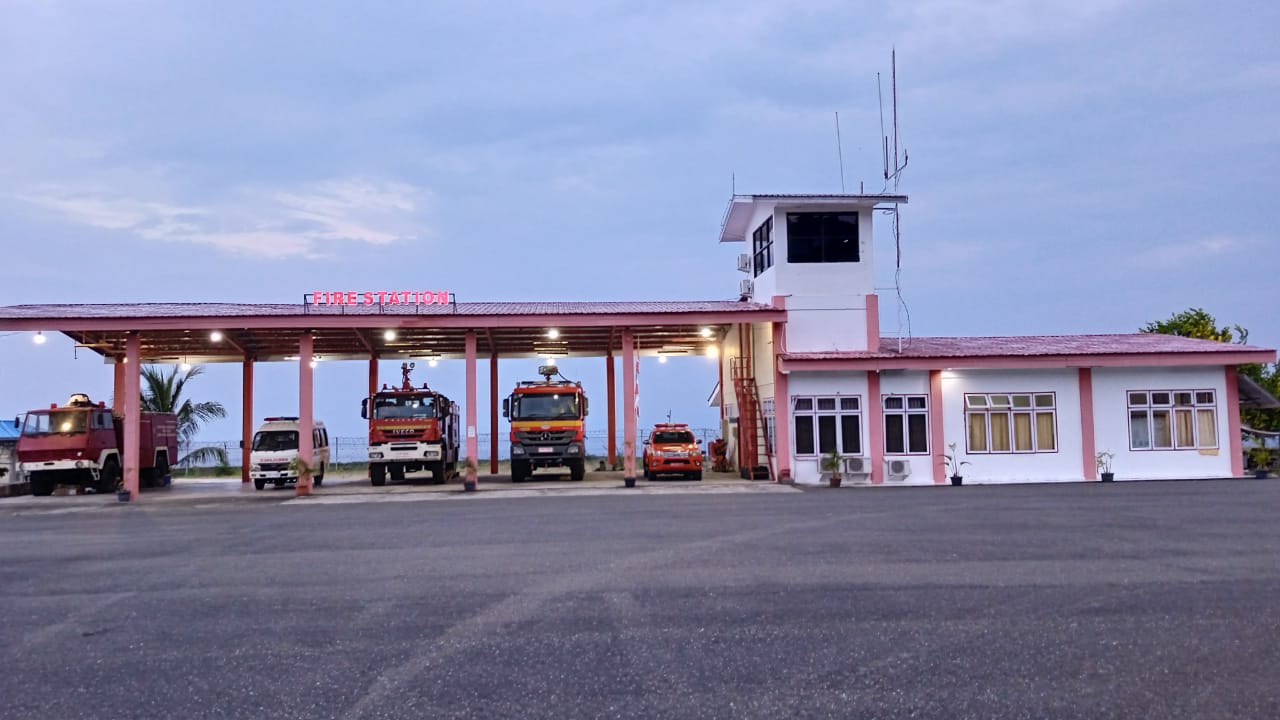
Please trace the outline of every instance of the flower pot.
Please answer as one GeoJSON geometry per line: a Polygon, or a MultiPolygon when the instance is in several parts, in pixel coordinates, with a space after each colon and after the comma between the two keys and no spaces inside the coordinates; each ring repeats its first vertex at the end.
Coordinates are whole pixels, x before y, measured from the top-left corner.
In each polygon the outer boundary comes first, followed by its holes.
{"type": "Polygon", "coordinates": [[[837,488],[841,487],[842,480],[841,476],[837,475],[833,475],[828,478],[829,487],[833,488],[837,488]]]}
{"type": "Polygon", "coordinates": [[[624,486],[627,488],[632,488],[636,487],[636,478],[632,477],[624,478],[624,486]]]}
{"type": "Polygon", "coordinates": [[[129,502],[131,499],[131,494],[129,490],[121,488],[116,492],[118,501],[123,502],[129,502]]]}
{"type": "Polygon", "coordinates": [[[1269,471],[1262,469],[1257,469],[1254,476],[1258,479],[1262,479],[1268,477],[1269,471]]]}
{"type": "Polygon", "coordinates": [[[1102,472],[1100,478],[1102,482],[1112,482],[1114,479],[1114,472],[1102,472]]]}
{"type": "Polygon", "coordinates": [[[963,476],[959,475],[951,475],[950,478],[951,484],[954,486],[959,486],[963,484],[963,476]]]}

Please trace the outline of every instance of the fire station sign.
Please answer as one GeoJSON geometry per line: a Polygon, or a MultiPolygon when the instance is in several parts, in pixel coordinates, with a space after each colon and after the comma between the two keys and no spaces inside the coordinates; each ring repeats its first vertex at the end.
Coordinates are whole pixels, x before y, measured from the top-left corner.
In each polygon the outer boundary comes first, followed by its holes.
{"type": "Polygon", "coordinates": [[[309,296],[309,305],[338,305],[343,306],[368,305],[449,305],[450,291],[422,291],[412,290],[396,291],[381,290],[379,291],[316,291],[309,296]]]}

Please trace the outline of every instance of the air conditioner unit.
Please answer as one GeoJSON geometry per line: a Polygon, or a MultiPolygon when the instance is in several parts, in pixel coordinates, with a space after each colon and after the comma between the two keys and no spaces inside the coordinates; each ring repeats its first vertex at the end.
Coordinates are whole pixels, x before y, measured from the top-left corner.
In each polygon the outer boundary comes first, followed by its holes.
{"type": "Polygon", "coordinates": [[[749,273],[752,271],[752,256],[746,253],[738,254],[737,268],[740,272],[749,273]]]}
{"type": "Polygon", "coordinates": [[[865,457],[844,457],[844,474],[849,476],[853,479],[863,479],[870,475],[870,463],[865,457]]]}
{"type": "Polygon", "coordinates": [[[748,279],[743,279],[740,284],[740,295],[743,297],[749,297],[753,295],[754,291],[754,284],[752,280],[748,279]]]}
{"type": "Polygon", "coordinates": [[[910,461],[906,459],[885,458],[885,462],[886,476],[889,481],[902,481],[911,474],[910,461]]]}

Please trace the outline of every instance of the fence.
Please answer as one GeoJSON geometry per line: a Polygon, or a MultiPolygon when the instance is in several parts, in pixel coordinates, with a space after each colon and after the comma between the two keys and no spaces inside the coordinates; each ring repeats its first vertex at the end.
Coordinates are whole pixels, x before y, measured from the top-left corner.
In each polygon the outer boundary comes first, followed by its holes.
{"type": "MultiPolygon", "coordinates": [[[[330,439],[330,463],[359,463],[367,461],[367,437],[361,436],[334,437],[330,439]]],[[[204,447],[215,447],[223,450],[230,465],[237,466],[241,464],[242,452],[238,441],[198,441],[183,450],[182,455],[204,447]]],[[[608,432],[587,432],[586,437],[586,448],[588,456],[606,456],[608,447],[608,432]]],[[[481,462],[490,457],[490,433],[478,433],[478,454],[481,462]]],[[[691,428],[696,438],[704,443],[717,437],[719,433],[718,429],[704,428],[691,428]]],[[[500,459],[509,459],[509,439],[505,433],[500,436],[498,449],[500,459]]],[[[622,434],[615,438],[617,450],[621,452],[624,446],[622,434]]]]}

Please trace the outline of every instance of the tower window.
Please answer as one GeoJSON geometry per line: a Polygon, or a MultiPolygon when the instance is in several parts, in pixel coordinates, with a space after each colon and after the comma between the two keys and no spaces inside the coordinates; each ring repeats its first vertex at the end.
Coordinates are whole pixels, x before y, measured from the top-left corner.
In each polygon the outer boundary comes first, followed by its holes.
{"type": "Polygon", "coordinates": [[[787,213],[787,262],[792,263],[830,263],[859,261],[858,213],[787,213]]]}
{"type": "Polygon", "coordinates": [[[770,217],[753,232],[753,276],[758,276],[773,266],[773,246],[772,229],[773,221],[770,217]]]}

